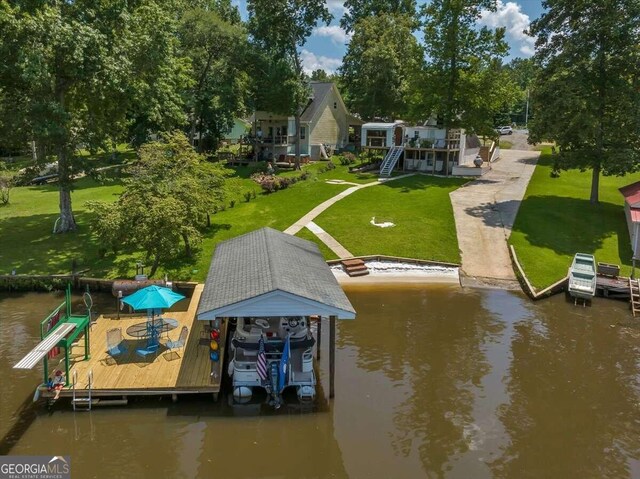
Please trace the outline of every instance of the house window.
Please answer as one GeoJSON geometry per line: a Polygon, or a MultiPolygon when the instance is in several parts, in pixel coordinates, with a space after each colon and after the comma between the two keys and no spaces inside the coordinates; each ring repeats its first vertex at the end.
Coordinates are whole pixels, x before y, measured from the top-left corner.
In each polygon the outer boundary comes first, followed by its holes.
{"type": "Polygon", "coordinates": [[[300,128],[300,139],[306,139],[306,127],[302,126],[300,128]]]}

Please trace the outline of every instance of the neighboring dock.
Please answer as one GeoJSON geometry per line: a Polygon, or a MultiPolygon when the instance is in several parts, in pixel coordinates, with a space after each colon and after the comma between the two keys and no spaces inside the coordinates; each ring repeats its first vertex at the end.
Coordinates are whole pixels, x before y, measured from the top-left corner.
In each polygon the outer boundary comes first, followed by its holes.
{"type": "MultiPolygon", "coordinates": [[[[129,396],[167,395],[174,397],[179,394],[211,393],[216,400],[220,390],[226,335],[226,322],[221,323],[220,359],[216,362],[210,360],[209,337],[204,325],[208,322],[194,320],[203,289],[203,285],[196,285],[186,312],[168,312],[163,315],[178,321],[177,327],[168,333],[171,339],[176,339],[183,326],[188,326],[189,332],[185,348],[170,352],[162,343],[166,342],[166,334],[161,339],[161,345],[157,355],[143,358],[136,354],[136,349],[144,346],[145,340],[127,335],[127,329],[146,321],[146,315],[129,315],[125,318],[115,319],[115,315],[100,316],[90,329],[90,359],[84,360],[82,343],[75,344],[71,351],[69,386],[61,391],[60,397],[73,397],[73,378],[77,378],[75,389],[76,397],[89,397],[89,376],[92,372],[91,396],[94,404],[99,402],[100,398],[118,398],[125,399],[129,396]],[[106,333],[113,328],[121,328],[127,351],[112,358],[106,349],[106,333]]],[[[42,386],[41,390],[43,397],[50,397],[54,394],[42,386]]]]}

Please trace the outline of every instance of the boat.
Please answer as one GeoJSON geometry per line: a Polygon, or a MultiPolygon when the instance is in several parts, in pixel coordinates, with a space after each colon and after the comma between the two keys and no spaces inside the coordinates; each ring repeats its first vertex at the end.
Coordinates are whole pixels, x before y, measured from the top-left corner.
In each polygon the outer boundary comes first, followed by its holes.
{"type": "Polygon", "coordinates": [[[596,265],[594,256],[589,254],[577,253],[574,257],[572,264],[569,270],[568,293],[574,298],[579,299],[588,300],[595,296],[596,288],[596,265]]]}
{"type": "Polygon", "coordinates": [[[313,347],[315,340],[311,334],[309,319],[301,316],[276,317],[242,317],[237,319],[237,325],[231,341],[232,358],[229,364],[228,372],[232,379],[234,400],[241,403],[250,401],[256,390],[263,389],[278,401],[281,391],[276,391],[278,382],[277,374],[282,374],[279,367],[288,337],[289,343],[289,359],[284,380],[285,387],[295,387],[299,400],[314,400],[316,392],[316,380],[313,364],[313,347]],[[257,362],[261,338],[263,339],[269,377],[266,381],[262,381],[257,372],[257,362]]]}

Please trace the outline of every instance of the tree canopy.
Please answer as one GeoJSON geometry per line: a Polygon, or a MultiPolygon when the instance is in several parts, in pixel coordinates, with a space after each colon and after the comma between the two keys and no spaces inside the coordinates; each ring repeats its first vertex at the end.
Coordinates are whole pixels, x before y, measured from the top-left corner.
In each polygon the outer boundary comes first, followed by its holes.
{"type": "Polygon", "coordinates": [[[547,11],[531,25],[531,34],[537,35],[535,59],[540,68],[531,90],[532,102],[536,110],[536,117],[530,124],[530,141],[537,142],[544,140],[555,141],[559,148],[558,163],[559,168],[592,169],[591,203],[598,203],[599,173],[619,175],[637,170],[640,164],[640,52],[640,3],[636,0],[603,0],[596,2],[557,0],[545,3],[547,11]]]}
{"type": "Polygon", "coordinates": [[[345,29],[349,33],[355,30],[355,27],[359,20],[380,15],[402,16],[412,18],[416,15],[416,0],[345,0],[344,7],[346,11],[340,22],[341,27],[345,29]]]}
{"type": "Polygon", "coordinates": [[[508,53],[508,46],[504,39],[505,28],[492,30],[486,27],[477,28],[477,22],[483,10],[495,10],[496,0],[433,0],[423,7],[424,23],[424,41],[426,53],[429,59],[424,80],[424,94],[418,108],[426,114],[436,113],[446,128],[462,128],[482,134],[493,134],[493,115],[502,108],[505,102],[513,101],[515,94],[514,86],[502,65],[501,59],[508,53]]]}
{"type": "Polygon", "coordinates": [[[344,58],[340,71],[346,92],[345,96],[347,105],[366,119],[373,119],[378,117],[392,119],[407,116],[411,95],[416,87],[415,80],[424,65],[424,54],[413,33],[415,22],[414,18],[406,15],[383,14],[365,17],[358,20],[354,27],[354,33],[344,58]]]}
{"type": "Polygon", "coordinates": [[[178,132],[164,135],[162,140],[143,145],[139,151],[139,159],[130,170],[131,177],[125,179],[125,190],[115,203],[92,202],[87,205],[96,214],[92,228],[105,246],[115,251],[121,248],[145,252],[145,261],[152,261],[150,275],[154,274],[161,263],[169,261],[183,253],[190,258],[201,243],[202,231],[207,227],[209,215],[215,207],[224,201],[224,181],[229,172],[218,163],[207,162],[201,154],[195,153],[184,133],[178,132]]]}

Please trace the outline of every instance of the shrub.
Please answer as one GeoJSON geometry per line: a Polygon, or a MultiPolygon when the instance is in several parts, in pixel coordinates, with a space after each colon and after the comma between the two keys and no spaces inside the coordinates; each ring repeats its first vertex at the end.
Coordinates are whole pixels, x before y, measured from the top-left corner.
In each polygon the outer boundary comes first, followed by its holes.
{"type": "Polygon", "coordinates": [[[251,193],[251,198],[254,199],[256,198],[256,194],[255,190],[252,190],[251,193]]]}
{"type": "Polygon", "coordinates": [[[246,202],[250,202],[252,196],[252,192],[250,191],[248,191],[243,194],[246,202]]]}
{"type": "Polygon", "coordinates": [[[300,181],[304,181],[308,179],[309,177],[309,173],[305,171],[306,172],[301,173],[298,177],[298,178],[300,181]]]}
{"type": "Polygon", "coordinates": [[[338,157],[340,164],[344,166],[354,164],[356,160],[356,156],[353,153],[349,152],[345,152],[340,156],[338,157]]]}
{"type": "Polygon", "coordinates": [[[236,202],[235,200],[231,200],[230,203],[230,208],[233,208],[234,207],[236,202]]]}
{"type": "Polygon", "coordinates": [[[263,173],[256,173],[251,175],[251,179],[261,186],[264,192],[268,194],[277,191],[279,185],[276,177],[275,176],[263,173]]]}
{"type": "Polygon", "coordinates": [[[336,168],[336,165],[330,160],[329,160],[326,167],[327,171],[330,170],[332,170],[336,168]]]}

